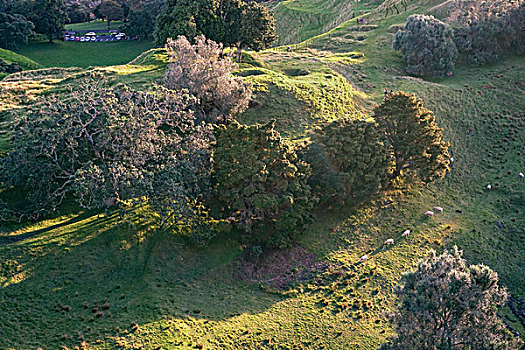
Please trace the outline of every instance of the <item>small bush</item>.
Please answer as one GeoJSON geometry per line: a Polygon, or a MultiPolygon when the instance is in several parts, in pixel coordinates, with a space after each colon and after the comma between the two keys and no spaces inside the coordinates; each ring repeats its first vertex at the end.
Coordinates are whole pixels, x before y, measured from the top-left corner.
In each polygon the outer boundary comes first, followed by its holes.
{"type": "Polygon", "coordinates": [[[308,69],[302,68],[291,68],[289,69],[285,69],[284,72],[287,75],[293,77],[301,76],[305,76],[310,74],[310,72],[308,69]]]}

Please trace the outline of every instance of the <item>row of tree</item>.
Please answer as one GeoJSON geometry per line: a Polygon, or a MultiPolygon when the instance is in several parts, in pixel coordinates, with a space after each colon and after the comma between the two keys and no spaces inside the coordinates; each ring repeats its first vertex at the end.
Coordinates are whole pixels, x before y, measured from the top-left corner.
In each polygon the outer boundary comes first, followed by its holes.
{"type": "Polygon", "coordinates": [[[122,86],[115,88],[106,87],[96,78],[87,81],[67,94],[46,97],[39,106],[18,120],[12,130],[13,146],[1,163],[0,180],[4,187],[3,219],[36,218],[57,208],[68,195],[76,199],[82,207],[98,208],[117,203],[123,208],[131,209],[147,203],[168,222],[199,222],[202,228],[203,211],[194,209],[201,204],[208,208],[211,217],[229,222],[241,235],[243,244],[262,249],[287,246],[294,242],[300,229],[307,223],[318,198],[356,203],[366,199],[405,172],[416,173],[423,182],[443,177],[448,167],[447,144],[442,141],[442,131],[436,124],[433,114],[413,95],[400,92],[389,96],[374,112],[375,121],[341,120],[322,127],[312,138],[313,142],[303,147],[292,147],[282,139],[273,124],[249,126],[240,124],[233,119],[246,109],[251,96],[251,85],[231,73],[236,69],[231,52],[226,54],[221,45],[199,36],[192,45],[184,36],[167,42],[170,61],[164,84],[151,91],[141,92],[122,86]],[[329,172],[334,178],[325,178],[329,172]]]}
{"type": "Polygon", "coordinates": [[[481,64],[494,62],[502,58],[506,54],[521,54],[525,52],[525,3],[521,2],[501,0],[493,1],[473,1],[457,0],[449,20],[456,25],[454,30],[447,24],[431,16],[415,15],[408,17],[404,28],[396,34],[393,43],[394,50],[401,50],[406,66],[406,70],[409,74],[424,76],[437,76],[450,75],[454,68],[458,57],[458,53],[463,53],[471,63],[481,64]]]}

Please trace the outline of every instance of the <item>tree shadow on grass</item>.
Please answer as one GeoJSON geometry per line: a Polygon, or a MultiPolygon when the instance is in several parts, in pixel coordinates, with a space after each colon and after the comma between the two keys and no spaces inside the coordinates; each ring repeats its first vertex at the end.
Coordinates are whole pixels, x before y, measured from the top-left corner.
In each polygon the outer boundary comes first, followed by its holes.
{"type": "Polygon", "coordinates": [[[190,319],[219,323],[240,315],[260,313],[282,300],[282,296],[272,294],[233,278],[232,262],[240,253],[238,246],[227,239],[216,242],[207,248],[198,249],[185,246],[181,238],[171,234],[152,232],[147,225],[138,224],[134,227],[119,223],[117,215],[100,216],[93,213],[84,213],[62,223],[24,233],[18,240],[0,246],[0,348],[57,348],[63,345],[70,347],[79,346],[82,338],[92,345],[98,340],[105,342],[115,338],[123,330],[131,330],[131,324],[145,325],[154,324],[165,319],[179,320],[183,323],[190,319]]]}

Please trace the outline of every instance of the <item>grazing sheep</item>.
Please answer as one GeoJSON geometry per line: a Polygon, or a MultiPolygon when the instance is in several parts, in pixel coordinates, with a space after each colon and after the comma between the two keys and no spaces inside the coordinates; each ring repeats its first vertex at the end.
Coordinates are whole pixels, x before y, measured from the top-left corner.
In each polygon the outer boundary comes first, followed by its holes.
{"type": "Polygon", "coordinates": [[[524,178],[525,176],[521,171],[519,174],[520,179],[521,178],[524,178]]]}
{"type": "Polygon", "coordinates": [[[454,158],[452,157],[450,157],[450,163],[453,163],[454,162],[454,158]]]}
{"type": "Polygon", "coordinates": [[[438,206],[435,206],[433,209],[438,212],[442,213],[443,212],[443,208],[438,206]]]}
{"type": "Polygon", "coordinates": [[[492,188],[492,187],[489,183],[487,186],[488,191],[489,190],[493,189],[492,188]]]}
{"type": "Polygon", "coordinates": [[[359,262],[363,262],[367,261],[368,257],[368,255],[366,254],[364,255],[360,258],[359,262]]]}
{"type": "Polygon", "coordinates": [[[389,239],[388,239],[383,243],[385,244],[389,244],[393,245],[394,244],[394,240],[391,238],[389,239]]]}
{"type": "Polygon", "coordinates": [[[410,230],[406,230],[402,233],[402,237],[407,237],[411,232],[410,230]]]}
{"type": "Polygon", "coordinates": [[[430,216],[434,216],[434,212],[430,211],[426,211],[424,215],[432,217],[430,216]]]}

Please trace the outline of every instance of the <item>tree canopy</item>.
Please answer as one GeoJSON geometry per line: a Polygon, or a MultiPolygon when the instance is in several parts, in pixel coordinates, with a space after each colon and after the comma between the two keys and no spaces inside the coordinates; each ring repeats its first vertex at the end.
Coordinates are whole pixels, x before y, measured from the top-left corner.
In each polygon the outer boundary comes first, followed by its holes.
{"type": "Polygon", "coordinates": [[[419,264],[416,271],[405,273],[402,278],[402,285],[397,292],[400,297],[399,309],[392,315],[397,335],[381,348],[385,350],[417,349],[440,350],[519,349],[519,339],[514,338],[497,315],[497,307],[503,306],[507,298],[505,289],[498,286],[498,274],[485,265],[468,265],[462,257],[462,252],[455,247],[450,251],[445,250],[440,256],[431,250],[419,264]]]}
{"type": "Polygon", "coordinates": [[[104,0],[97,6],[95,14],[98,16],[100,16],[106,20],[108,24],[108,28],[109,30],[111,21],[118,20],[122,20],[124,17],[124,10],[122,6],[118,3],[112,0],[104,0]]]}
{"type": "Polygon", "coordinates": [[[414,95],[400,91],[389,95],[374,111],[374,117],[385,134],[389,142],[395,166],[393,176],[398,177],[404,170],[411,170],[418,174],[422,181],[429,182],[444,177],[449,168],[449,155],[448,150],[449,144],[443,141],[442,129],[436,124],[434,113],[423,106],[423,101],[414,95]]]}
{"type": "Polygon", "coordinates": [[[243,233],[243,242],[255,247],[265,248],[289,246],[295,239],[299,230],[307,221],[309,214],[316,200],[311,194],[307,182],[310,171],[308,165],[299,159],[293,149],[285,145],[279,134],[274,128],[274,121],[264,125],[244,126],[233,120],[229,125],[218,127],[214,160],[213,181],[219,204],[225,218],[229,218],[243,233]]]}
{"type": "Polygon", "coordinates": [[[454,68],[458,53],[454,39],[454,34],[451,28],[447,24],[440,21],[432,16],[418,15],[412,15],[406,19],[405,29],[398,31],[394,38],[393,45],[393,50],[401,50],[406,66],[406,70],[409,74],[428,76],[438,76],[445,75],[451,72],[454,68]]]}
{"type": "Polygon", "coordinates": [[[321,198],[332,201],[336,199],[347,201],[358,201],[369,196],[380,188],[387,182],[390,165],[388,142],[374,121],[358,120],[348,118],[334,121],[321,127],[312,137],[313,142],[304,153],[304,157],[311,165],[313,172],[309,182],[317,195],[321,198]]]}
{"type": "Polygon", "coordinates": [[[35,31],[42,34],[45,34],[50,42],[60,37],[65,29],[65,24],[67,20],[67,13],[64,11],[65,7],[63,0],[36,0],[31,11],[32,14],[30,18],[35,26],[35,31]]]}
{"type": "Polygon", "coordinates": [[[210,133],[206,126],[196,124],[190,106],[195,103],[194,99],[187,95],[160,87],[153,91],[141,92],[121,86],[116,89],[106,87],[93,76],[75,88],[71,87],[68,100],[52,95],[16,122],[12,130],[12,148],[2,160],[0,167],[0,179],[9,191],[2,213],[4,218],[28,217],[34,218],[58,207],[66,196],[74,197],[83,208],[100,208],[116,202],[128,205],[139,204],[145,200],[157,210],[172,215],[183,212],[188,201],[196,201],[206,185],[210,167],[208,150],[210,133]]]}
{"type": "Polygon", "coordinates": [[[199,106],[197,113],[200,119],[214,123],[223,122],[243,112],[248,106],[252,91],[251,83],[244,82],[242,78],[233,76],[232,72],[236,69],[236,65],[232,60],[232,53],[225,54],[221,45],[210,40],[206,40],[204,36],[198,36],[193,45],[184,37],[180,37],[176,40],[169,39],[166,46],[170,59],[169,66],[165,78],[165,83],[168,88],[177,90],[185,89],[198,98],[199,106]]]}
{"type": "Polygon", "coordinates": [[[18,48],[23,43],[27,43],[27,39],[29,35],[34,27],[33,23],[28,20],[23,16],[19,14],[12,13],[6,8],[2,9],[0,4],[0,47],[8,49],[18,48]]]}
{"type": "Polygon", "coordinates": [[[275,23],[272,15],[267,8],[254,2],[245,2],[241,0],[169,0],[162,14],[158,17],[155,37],[158,44],[162,45],[170,38],[175,38],[182,35],[192,40],[196,36],[203,35],[212,40],[222,43],[226,46],[236,46],[239,50],[239,56],[243,47],[249,47],[255,50],[259,50],[269,46],[276,40],[275,29],[275,23]]]}

